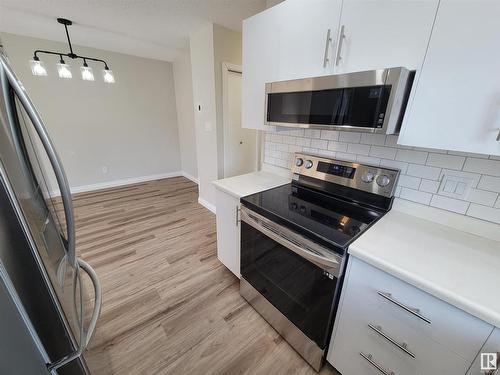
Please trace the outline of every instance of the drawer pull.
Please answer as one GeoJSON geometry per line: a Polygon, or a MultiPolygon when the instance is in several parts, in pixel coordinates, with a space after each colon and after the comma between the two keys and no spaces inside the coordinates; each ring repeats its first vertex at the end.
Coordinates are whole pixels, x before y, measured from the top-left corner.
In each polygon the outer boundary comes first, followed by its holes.
{"type": "Polygon", "coordinates": [[[420,310],[416,308],[412,308],[405,305],[393,298],[391,294],[389,293],[379,291],[376,293],[382,297],[410,313],[429,324],[431,324],[431,321],[427,318],[420,314],[420,310]]]}
{"type": "Polygon", "coordinates": [[[368,324],[369,329],[370,328],[378,334],[383,337],[394,345],[401,350],[410,356],[410,357],[415,358],[415,356],[411,351],[407,349],[407,344],[405,343],[400,343],[395,340],[387,334],[383,332],[381,327],[379,326],[375,326],[371,324],[368,324]]]}
{"type": "Polygon", "coordinates": [[[393,371],[385,369],[373,360],[373,356],[370,354],[365,354],[361,352],[359,354],[366,360],[382,374],[387,375],[396,375],[393,371]]]}

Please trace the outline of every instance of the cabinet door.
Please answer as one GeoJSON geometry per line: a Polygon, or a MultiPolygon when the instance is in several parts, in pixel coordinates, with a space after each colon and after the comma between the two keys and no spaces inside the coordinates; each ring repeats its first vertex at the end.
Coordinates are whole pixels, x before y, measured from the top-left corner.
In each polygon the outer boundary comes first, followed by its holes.
{"type": "Polygon", "coordinates": [[[500,155],[500,142],[498,138],[500,130],[500,77],[498,70],[500,63],[500,24],[497,19],[500,12],[500,1],[488,0],[441,0],[427,53],[417,85],[408,117],[402,127],[399,143],[406,145],[487,154],[500,155]]]}
{"type": "Polygon", "coordinates": [[[335,73],[341,73],[402,66],[412,70],[420,67],[424,58],[439,0],[344,0],[342,11],[341,26],[344,26],[343,31],[344,36],[339,51],[339,58],[335,73]]]}
{"type": "Polygon", "coordinates": [[[341,10],[341,0],[287,0],[281,4],[279,17],[275,21],[274,27],[279,30],[279,42],[276,56],[278,60],[277,75],[276,80],[284,80],[333,74],[333,63],[334,47],[337,42],[338,28],[341,10]]]}
{"type": "Polygon", "coordinates": [[[495,369],[496,370],[500,369],[500,329],[496,328],[492,333],[483,347],[472,365],[466,375],[482,375],[487,374],[496,375],[495,369]],[[488,360],[483,359],[483,364],[481,361],[481,356],[483,352],[487,359],[488,360]],[[481,366],[485,366],[485,368],[481,370],[481,366]]]}
{"type": "Polygon", "coordinates": [[[264,129],[265,87],[266,83],[275,80],[276,65],[276,53],[278,42],[277,22],[280,18],[279,14],[280,7],[276,6],[243,21],[242,48],[243,69],[242,84],[242,128],[264,129]]]}
{"type": "Polygon", "coordinates": [[[217,238],[217,255],[219,260],[232,272],[238,277],[240,277],[240,228],[239,213],[240,203],[238,198],[219,190],[216,190],[216,206],[217,238]]]}

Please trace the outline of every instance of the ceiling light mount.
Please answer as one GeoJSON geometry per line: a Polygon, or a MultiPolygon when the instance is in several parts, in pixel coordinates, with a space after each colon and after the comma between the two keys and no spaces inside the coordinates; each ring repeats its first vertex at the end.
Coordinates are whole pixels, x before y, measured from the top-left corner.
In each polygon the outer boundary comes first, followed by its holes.
{"type": "Polygon", "coordinates": [[[60,59],[58,65],[59,76],[62,78],[72,78],[71,72],[68,65],[63,61],[63,56],[73,59],[83,59],[83,67],[81,67],[82,77],[83,80],[94,80],[92,68],[88,66],[87,61],[92,61],[99,62],[104,64],[103,76],[106,83],[114,83],[115,81],[112,71],[109,68],[107,62],[101,59],[85,56],[78,55],[73,50],[73,48],[69,34],[68,27],[74,23],[70,20],[65,18],[57,18],[57,22],[64,25],[69,48],[69,53],[65,53],[45,50],[35,50],[34,53],[33,58],[30,62],[33,74],[40,76],[47,75],[47,72],[43,63],[40,59],[38,55],[41,54],[58,55],[60,59]],[[61,73],[61,65],[64,65],[63,69],[63,73],[61,73]]]}

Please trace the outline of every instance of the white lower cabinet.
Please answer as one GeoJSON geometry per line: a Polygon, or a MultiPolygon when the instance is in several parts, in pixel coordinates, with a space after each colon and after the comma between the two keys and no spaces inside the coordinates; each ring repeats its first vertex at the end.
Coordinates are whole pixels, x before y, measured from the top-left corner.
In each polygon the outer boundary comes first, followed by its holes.
{"type": "Polygon", "coordinates": [[[496,328],[492,333],[482,348],[476,359],[472,365],[466,375],[495,375],[500,374],[500,329],[496,328]],[[482,353],[486,356],[483,360],[484,363],[481,363],[482,353]],[[485,369],[481,369],[482,364],[485,369]],[[496,358],[496,364],[495,361],[495,356],[496,358]]]}
{"type": "Polygon", "coordinates": [[[482,346],[492,331],[492,326],[356,258],[351,256],[348,265],[340,303],[327,359],[342,375],[373,374],[418,375],[452,375],[465,374],[482,346]]]}
{"type": "Polygon", "coordinates": [[[219,189],[216,189],[216,213],[217,235],[217,255],[219,260],[232,272],[238,277],[240,277],[240,223],[239,219],[240,199],[219,189]]]}

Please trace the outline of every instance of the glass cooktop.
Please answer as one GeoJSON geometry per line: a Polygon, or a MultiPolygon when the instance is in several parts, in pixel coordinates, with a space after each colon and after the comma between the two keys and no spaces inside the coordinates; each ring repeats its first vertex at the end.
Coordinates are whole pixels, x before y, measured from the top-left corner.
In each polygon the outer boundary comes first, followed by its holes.
{"type": "Polygon", "coordinates": [[[288,184],[241,198],[241,202],[249,208],[272,220],[299,232],[308,237],[335,245],[344,249],[362,232],[385,213],[364,206],[292,184],[288,184]]]}

